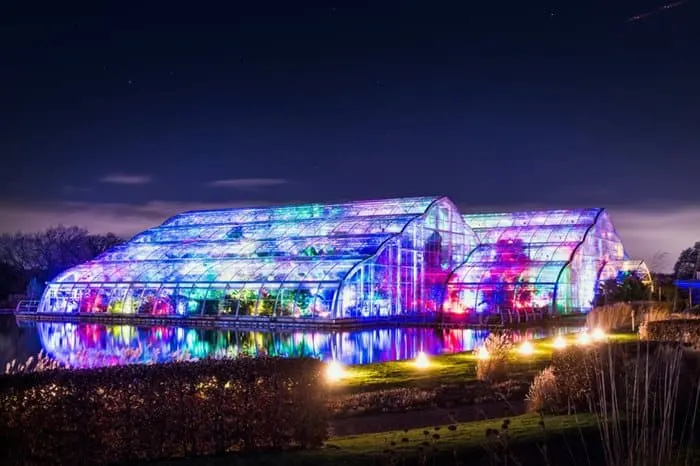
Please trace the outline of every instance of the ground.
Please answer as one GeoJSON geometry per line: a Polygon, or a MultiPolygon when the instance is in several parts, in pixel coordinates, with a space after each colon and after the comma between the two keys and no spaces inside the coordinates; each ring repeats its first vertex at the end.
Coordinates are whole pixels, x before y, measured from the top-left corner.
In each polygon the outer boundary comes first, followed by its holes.
{"type": "MultiPolygon", "coordinates": [[[[594,415],[549,416],[545,418],[524,413],[523,392],[518,398],[512,401],[475,402],[467,396],[468,404],[449,409],[432,407],[424,409],[398,406],[395,413],[386,413],[387,395],[378,396],[384,412],[377,413],[335,416],[331,422],[339,436],[331,438],[322,449],[305,451],[192,459],[172,462],[173,466],[266,465],[338,464],[357,465],[392,463],[399,459],[405,464],[422,464],[427,456],[441,464],[442,460],[455,464],[465,458],[473,459],[485,455],[504,455],[504,449],[516,451],[524,458],[541,463],[545,454],[569,461],[577,448],[586,448],[581,440],[599,435],[594,415]]],[[[345,368],[343,379],[330,382],[331,395],[339,399],[369,396],[373,393],[384,394],[410,388],[432,393],[445,393],[447,387],[460,391],[464,401],[464,392],[485,385],[476,380],[477,355],[470,353],[431,357],[429,367],[419,368],[414,361],[392,362],[345,368]]],[[[553,338],[534,341],[534,352],[528,356],[520,355],[515,347],[510,361],[509,378],[526,381],[525,387],[537,372],[548,365],[555,349],[553,338]]],[[[634,333],[607,336],[612,341],[628,341],[636,339],[634,333]]],[[[576,334],[566,337],[570,344],[574,343],[576,334]]]]}

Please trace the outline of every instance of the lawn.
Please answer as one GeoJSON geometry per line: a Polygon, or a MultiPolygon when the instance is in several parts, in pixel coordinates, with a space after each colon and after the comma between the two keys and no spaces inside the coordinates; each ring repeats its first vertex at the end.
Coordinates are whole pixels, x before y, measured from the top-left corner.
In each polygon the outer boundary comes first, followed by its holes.
{"type": "Polygon", "coordinates": [[[581,439],[582,433],[597,435],[597,424],[594,415],[567,415],[542,418],[536,415],[528,414],[509,418],[506,430],[504,426],[505,419],[497,419],[403,431],[398,431],[331,439],[322,449],[280,453],[229,455],[213,458],[198,458],[157,463],[158,466],[214,466],[237,465],[245,466],[290,465],[365,465],[390,464],[398,460],[405,464],[422,463],[426,457],[437,464],[456,463],[456,459],[469,459],[491,453],[498,455],[505,445],[522,451],[523,447],[538,456],[542,454],[540,448],[543,441],[560,442],[561,438],[574,442],[581,439]],[[486,436],[489,429],[497,431],[499,435],[486,436]]]}
{"type": "MultiPolygon", "coordinates": [[[[431,356],[429,367],[418,368],[414,361],[395,361],[365,365],[351,366],[344,368],[345,373],[342,379],[332,383],[333,393],[354,393],[401,387],[434,388],[442,385],[463,383],[475,380],[477,357],[474,352],[431,356]]],[[[524,377],[532,378],[539,371],[548,365],[551,360],[552,354],[556,350],[553,337],[532,341],[534,352],[527,357],[517,353],[517,347],[513,350],[509,372],[513,378],[524,377]]],[[[615,334],[607,336],[610,341],[632,341],[637,339],[637,334],[615,334]]],[[[571,334],[565,338],[568,344],[575,344],[577,334],[571,334]]]]}

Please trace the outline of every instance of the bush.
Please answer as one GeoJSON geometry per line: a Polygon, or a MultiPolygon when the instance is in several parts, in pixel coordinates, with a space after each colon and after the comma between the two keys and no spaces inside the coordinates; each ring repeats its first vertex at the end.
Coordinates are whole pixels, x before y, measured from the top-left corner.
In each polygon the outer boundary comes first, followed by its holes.
{"type": "Polygon", "coordinates": [[[327,437],[328,428],[325,390],[321,389],[321,362],[313,359],[240,358],[232,360],[210,360],[153,365],[136,365],[74,371],[62,370],[0,376],[0,456],[9,464],[97,464],[212,454],[233,451],[249,451],[286,448],[296,445],[304,447],[319,446],[327,437]]]}
{"type": "Polygon", "coordinates": [[[505,380],[508,375],[508,362],[509,354],[513,346],[513,340],[511,332],[503,332],[501,333],[491,333],[484,342],[484,348],[488,351],[489,355],[488,359],[483,360],[479,359],[476,366],[476,376],[478,380],[489,382],[495,382],[505,380]]]}
{"type": "Polygon", "coordinates": [[[553,354],[551,368],[556,381],[556,402],[552,406],[552,410],[556,412],[563,412],[586,411],[590,410],[590,403],[592,392],[594,373],[595,375],[596,352],[600,347],[570,347],[553,354]]]}
{"type": "Polygon", "coordinates": [[[649,322],[640,328],[640,338],[651,341],[676,342],[691,346],[693,349],[700,350],[700,319],[696,318],[689,318],[687,317],[675,318],[669,320],[655,321],[649,322]]]}
{"type": "Polygon", "coordinates": [[[526,408],[528,412],[542,412],[549,413],[558,411],[558,388],[556,382],[556,378],[552,367],[548,367],[536,375],[525,398],[526,402],[526,408]]]}

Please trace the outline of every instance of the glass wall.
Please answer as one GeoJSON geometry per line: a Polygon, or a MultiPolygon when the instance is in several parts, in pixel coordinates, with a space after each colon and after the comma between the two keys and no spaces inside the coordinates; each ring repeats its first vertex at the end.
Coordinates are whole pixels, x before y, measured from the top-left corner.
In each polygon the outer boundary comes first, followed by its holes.
{"type": "Polygon", "coordinates": [[[432,205],[424,215],[408,223],[401,234],[387,241],[377,256],[359,264],[350,272],[341,289],[336,317],[377,317],[404,314],[415,314],[437,312],[441,307],[445,297],[445,286],[450,273],[478,243],[478,238],[465,223],[457,209],[448,199],[443,198],[432,205]]]}
{"type": "Polygon", "coordinates": [[[574,252],[571,261],[567,263],[557,284],[557,290],[555,298],[556,312],[562,313],[586,311],[592,307],[597,289],[599,276],[605,264],[616,264],[621,265],[627,256],[620,238],[608,216],[607,212],[601,211],[585,237],[574,252]]]}
{"type": "Polygon", "coordinates": [[[132,240],[59,275],[47,287],[39,307],[39,312],[130,314],[185,316],[336,318],[363,318],[445,312],[457,314],[568,312],[590,308],[598,281],[632,266],[606,212],[601,209],[564,210],[461,215],[453,203],[445,197],[418,197],[375,201],[191,212],[176,215],[161,225],[136,235],[132,240]]]}
{"type": "MultiPolygon", "coordinates": [[[[348,291],[343,299],[338,292],[348,277],[357,284],[362,279],[363,285],[348,287],[356,291],[362,307],[382,309],[376,315],[392,315],[417,310],[418,301],[444,284],[447,271],[465,259],[465,252],[476,244],[475,236],[465,234],[467,228],[453,204],[445,198],[406,198],[401,199],[328,205],[312,205],[196,212],[181,214],[90,261],[62,273],[48,286],[40,305],[41,312],[96,313],[202,316],[207,315],[328,318],[348,315],[351,299],[348,291]],[[424,254],[430,262],[424,267],[424,254]]],[[[427,310],[436,308],[437,296],[427,310]]]]}
{"type": "Polygon", "coordinates": [[[568,312],[591,308],[600,271],[605,263],[613,264],[627,256],[606,212],[601,209],[566,210],[464,215],[465,220],[480,239],[481,244],[451,276],[448,285],[448,297],[445,303],[445,311],[458,314],[553,312],[568,312]]]}

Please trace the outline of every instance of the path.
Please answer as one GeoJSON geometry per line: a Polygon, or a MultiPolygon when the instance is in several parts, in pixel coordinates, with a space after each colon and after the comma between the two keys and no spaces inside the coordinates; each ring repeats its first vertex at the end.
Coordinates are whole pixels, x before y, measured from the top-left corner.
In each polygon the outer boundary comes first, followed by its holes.
{"type": "Polygon", "coordinates": [[[330,424],[332,436],[344,436],[391,431],[448,425],[454,422],[468,422],[478,420],[505,417],[507,405],[509,409],[509,415],[518,415],[525,412],[525,404],[521,401],[508,402],[494,402],[450,408],[434,408],[430,409],[344,418],[331,420],[330,424]]]}

